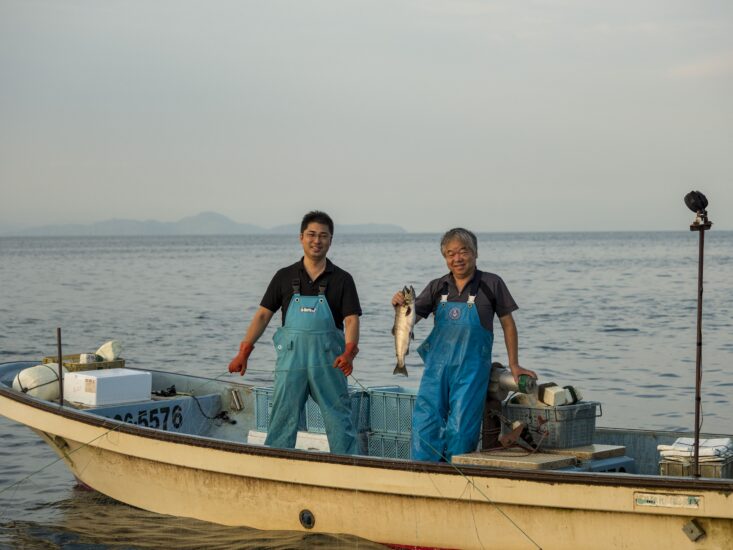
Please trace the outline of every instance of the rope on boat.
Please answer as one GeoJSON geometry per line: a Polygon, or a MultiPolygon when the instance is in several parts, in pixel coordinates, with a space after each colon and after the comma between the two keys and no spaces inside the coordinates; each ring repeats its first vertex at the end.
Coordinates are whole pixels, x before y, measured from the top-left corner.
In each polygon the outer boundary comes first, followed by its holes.
{"type": "MultiPolygon", "coordinates": [[[[462,470],[455,464],[449,461],[442,452],[437,450],[425,440],[421,440],[434,451],[463,478],[470,485],[508,521],[539,550],[541,550],[541,546],[508,515],[503,509],[479,488],[473,480],[466,476],[462,470]]],[[[361,383],[360,380],[355,377],[352,372],[350,376],[359,387],[364,391],[368,391],[368,388],[361,383]]],[[[273,370],[267,369],[248,368],[246,372],[277,372],[277,368],[273,370]]],[[[536,452],[536,448],[534,451],[527,453],[527,455],[536,452]]],[[[307,370],[304,366],[301,370],[307,370]]],[[[541,441],[545,438],[543,434],[541,441]]]]}
{"type": "MultiPolygon", "coordinates": [[[[421,438],[422,442],[431,448],[435,452],[451,467],[490,504],[525,537],[539,550],[542,550],[540,545],[532,539],[530,535],[525,531],[495,502],[470,478],[455,464],[448,460],[442,452],[436,449],[428,442],[421,438]]],[[[367,389],[352,373],[350,376],[365,392],[367,389]]],[[[415,432],[411,432],[419,437],[421,437],[415,432]]]]}
{"type": "MultiPolygon", "coordinates": [[[[423,440],[423,443],[427,444],[433,450],[452,468],[490,504],[513,526],[539,550],[542,550],[541,546],[531,538],[531,536],[525,531],[495,502],[471,479],[456,465],[448,461],[444,454],[433,447],[427,442],[423,440]]],[[[91,440],[68,452],[29,474],[17,481],[7,486],[0,489],[0,495],[11,489],[18,486],[38,474],[80,450],[89,446],[98,439],[104,437],[120,428],[125,423],[121,422],[116,426],[109,429],[91,440]]],[[[193,392],[213,382],[219,381],[219,379],[231,373],[226,372],[214,378],[207,380],[191,389],[189,393],[193,398],[193,392]]],[[[350,376],[365,392],[367,389],[352,373],[350,376]]],[[[197,400],[195,400],[200,409],[201,407],[197,400]]]]}
{"type": "Polygon", "coordinates": [[[65,458],[90,445],[95,441],[118,429],[124,423],[119,423],[121,424],[108,430],[86,443],[81,444],[79,447],[69,452],[64,452],[64,455],[59,457],[35,471],[32,472],[21,479],[3,488],[0,488],[0,494],[1,494],[10,489],[19,485],[52,466],[65,458]]]}
{"type": "MultiPolygon", "coordinates": [[[[0,489],[0,495],[13,488],[18,486],[38,474],[80,450],[89,446],[97,440],[115,431],[126,423],[120,422],[118,425],[111,428],[98,436],[74,449],[69,452],[64,452],[64,455],[59,457],[15,482],[0,489]]],[[[196,398],[191,393],[210,383],[216,381],[229,373],[225,373],[206,381],[196,386],[189,391],[199,407],[202,407],[196,398]]],[[[201,410],[202,414],[208,418],[208,416],[201,410]]],[[[0,517],[4,514],[1,512],[0,517]]]]}

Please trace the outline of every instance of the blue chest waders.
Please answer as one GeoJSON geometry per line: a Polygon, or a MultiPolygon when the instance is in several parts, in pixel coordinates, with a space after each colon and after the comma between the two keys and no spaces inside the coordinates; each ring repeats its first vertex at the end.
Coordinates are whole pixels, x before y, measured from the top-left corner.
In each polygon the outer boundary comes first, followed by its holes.
{"type": "Polygon", "coordinates": [[[443,292],[435,314],[435,326],[426,340],[419,346],[418,352],[426,365],[414,408],[411,447],[412,458],[416,460],[429,461],[451,460],[453,455],[476,451],[491,367],[493,333],[482,326],[474,301],[481,278],[475,277],[471,284],[468,302],[448,302],[447,287],[443,292]]]}
{"type": "Polygon", "coordinates": [[[332,367],[335,358],[343,352],[345,347],[344,335],[336,326],[330,309],[325,297],[325,284],[319,286],[319,296],[300,296],[299,283],[293,282],[294,292],[286,313],[284,326],[279,328],[273,337],[277,355],[272,411],[265,445],[282,448],[295,448],[300,415],[309,394],[320,407],[331,453],[355,454],[357,450],[355,431],[351,419],[351,405],[346,378],[341,370],[332,367]]]}

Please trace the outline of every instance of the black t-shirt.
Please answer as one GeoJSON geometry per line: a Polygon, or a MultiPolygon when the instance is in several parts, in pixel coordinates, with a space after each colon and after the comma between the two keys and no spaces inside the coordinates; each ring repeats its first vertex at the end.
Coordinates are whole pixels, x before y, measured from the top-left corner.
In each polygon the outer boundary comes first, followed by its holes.
{"type": "MultiPolygon", "coordinates": [[[[504,282],[498,275],[487,272],[480,272],[480,283],[475,302],[481,323],[484,328],[493,332],[493,318],[495,313],[499,318],[519,309],[504,282]]],[[[448,286],[448,302],[467,302],[471,286],[471,281],[463,287],[463,291],[459,294],[453,275],[449,273],[440,278],[432,280],[416,299],[415,304],[416,314],[423,318],[427,318],[430,314],[434,312],[441,298],[441,294],[446,282],[448,286]]]]}
{"type": "Polygon", "coordinates": [[[351,275],[328,260],[324,272],[315,280],[311,280],[304,266],[303,259],[277,271],[270,283],[259,305],[274,312],[282,308],[282,322],[284,326],[286,313],[293,294],[293,280],[298,279],[300,283],[300,294],[304,296],[318,296],[320,283],[325,281],[326,285],[325,296],[337,327],[343,331],[343,318],[355,314],[360,316],[362,312],[355,284],[351,275]]]}

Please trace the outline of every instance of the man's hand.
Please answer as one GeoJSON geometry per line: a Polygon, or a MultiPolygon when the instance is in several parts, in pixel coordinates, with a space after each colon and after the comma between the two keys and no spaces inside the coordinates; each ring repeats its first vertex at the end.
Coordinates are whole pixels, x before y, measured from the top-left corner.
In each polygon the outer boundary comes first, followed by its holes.
{"type": "Polygon", "coordinates": [[[248,359],[254,348],[254,345],[248,342],[241,342],[239,352],[230,363],[228,369],[230,373],[239,372],[241,376],[246,372],[248,359]]]}
{"type": "Polygon", "coordinates": [[[537,374],[533,371],[524,368],[517,364],[515,365],[511,365],[509,366],[515,382],[518,382],[519,376],[522,375],[527,375],[534,379],[538,378],[537,374]]]}
{"type": "Polygon", "coordinates": [[[400,290],[393,296],[391,302],[393,307],[396,307],[404,305],[405,299],[404,291],[400,290]]]}
{"type": "Polygon", "coordinates": [[[346,343],[346,344],[344,353],[337,357],[334,362],[333,367],[341,370],[347,378],[352,373],[353,369],[353,361],[359,350],[356,344],[352,342],[346,343]]]}

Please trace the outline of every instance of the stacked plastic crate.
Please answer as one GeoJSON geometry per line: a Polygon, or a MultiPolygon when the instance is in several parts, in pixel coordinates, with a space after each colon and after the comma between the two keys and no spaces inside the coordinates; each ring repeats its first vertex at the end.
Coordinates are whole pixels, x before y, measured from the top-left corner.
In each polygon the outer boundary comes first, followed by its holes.
{"type": "MultiPolygon", "coordinates": [[[[367,440],[366,435],[369,428],[369,400],[365,392],[350,386],[349,393],[351,404],[351,419],[358,437],[359,450],[362,454],[366,454],[367,448],[367,440]]],[[[255,414],[257,431],[268,432],[273,402],[273,387],[254,387],[256,405],[255,414]]],[[[300,416],[299,425],[299,431],[304,431],[315,434],[326,434],[324,419],[319,406],[310,396],[300,416]]]]}
{"type": "MultiPolygon", "coordinates": [[[[263,432],[267,432],[269,428],[270,419],[272,411],[274,389],[271,387],[254,387],[255,399],[255,417],[257,430],[263,432]]],[[[300,429],[305,429],[305,417],[302,411],[299,426],[300,429]]]]}
{"type": "Polygon", "coordinates": [[[410,459],[410,441],[412,429],[412,414],[416,398],[416,391],[397,386],[369,387],[370,418],[371,430],[367,435],[368,455],[389,458],[410,459]]]}
{"type": "MultiPolygon", "coordinates": [[[[359,454],[366,454],[367,448],[367,440],[366,435],[369,429],[369,400],[365,392],[355,387],[348,387],[351,405],[351,414],[352,424],[356,432],[359,449],[359,454]]],[[[325,425],[320,408],[310,396],[306,403],[305,412],[305,420],[307,431],[311,433],[326,434],[325,425]]]]}

